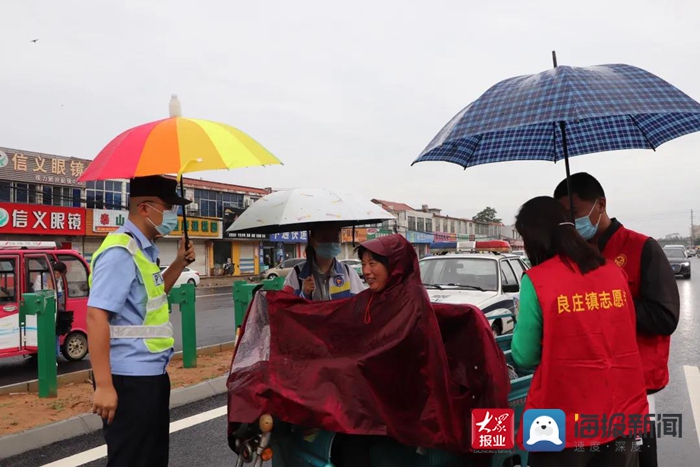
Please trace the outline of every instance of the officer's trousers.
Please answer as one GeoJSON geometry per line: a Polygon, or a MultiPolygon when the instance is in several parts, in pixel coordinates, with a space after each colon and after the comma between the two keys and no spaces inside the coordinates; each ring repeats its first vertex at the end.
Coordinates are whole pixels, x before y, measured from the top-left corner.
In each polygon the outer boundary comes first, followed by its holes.
{"type": "Polygon", "coordinates": [[[103,431],[108,450],[108,467],[167,467],[169,456],[169,418],[170,382],[168,373],[157,376],[127,376],[113,375],[112,380],[118,396],[118,405],[112,424],[103,423],[103,431]]]}

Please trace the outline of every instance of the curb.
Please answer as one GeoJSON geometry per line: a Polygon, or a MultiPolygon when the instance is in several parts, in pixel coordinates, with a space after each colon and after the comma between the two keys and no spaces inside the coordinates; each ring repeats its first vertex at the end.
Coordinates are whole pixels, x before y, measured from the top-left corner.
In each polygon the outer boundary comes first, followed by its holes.
{"type": "MultiPolygon", "coordinates": [[[[102,421],[100,417],[94,414],[84,414],[69,419],[46,425],[18,433],[0,437],[0,460],[15,456],[61,441],[79,436],[93,433],[102,429],[102,421]]],[[[228,376],[222,376],[193,386],[177,389],[171,392],[170,409],[219,395],[227,392],[226,383],[228,376]]]]}
{"type": "MultiPolygon", "coordinates": [[[[0,386],[0,395],[5,395],[15,393],[38,393],[38,379],[31,380],[4,386],[0,386]]],[[[92,369],[87,369],[74,372],[58,375],[58,381],[59,389],[61,384],[80,383],[87,381],[92,381],[92,369]]],[[[217,353],[227,351],[233,351],[235,347],[235,341],[224,342],[224,343],[201,347],[197,349],[197,356],[213,353],[217,353]]],[[[182,360],[182,351],[178,351],[173,354],[171,360],[182,360]]]]}

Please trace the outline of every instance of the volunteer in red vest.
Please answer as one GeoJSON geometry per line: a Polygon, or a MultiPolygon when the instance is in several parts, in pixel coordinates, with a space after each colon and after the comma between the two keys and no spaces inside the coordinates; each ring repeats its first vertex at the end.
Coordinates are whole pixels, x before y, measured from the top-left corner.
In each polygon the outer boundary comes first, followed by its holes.
{"type": "Polygon", "coordinates": [[[629,429],[616,433],[596,429],[584,437],[582,429],[576,436],[576,414],[591,414],[609,421],[614,414],[645,416],[648,409],[641,360],[635,338],[635,312],[625,273],[612,262],[608,261],[579,235],[567,212],[558,201],[550,197],[537,197],[525,203],[517,216],[516,228],[523,238],[525,250],[533,266],[522,278],[518,320],[512,342],[512,357],[519,368],[536,368],[526,401],[524,418],[518,433],[518,444],[530,451],[529,466],[559,466],[576,467],[589,465],[622,467],[637,466],[637,452],[633,449],[634,437],[629,429]],[[561,409],[566,416],[565,425],[555,430],[549,420],[541,425],[539,416],[526,426],[527,411],[532,409],[561,409]],[[557,452],[540,452],[543,442],[564,448],[557,452]]]}
{"type": "MultiPolygon", "coordinates": [[[[603,256],[621,266],[627,274],[636,310],[637,324],[637,340],[644,368],[647,393],[649,397],[650,413],[656,412],[653,394],[664,388],[669,382],[668,364],[671,334],[675,331],[679,320],[680,302],[678,287],[669,262],[660,245],[652,238],[625,228],[617,219],[608,217],[606,196],[600,183],[588,173],[578,173],[571,176],[571,188],[577,228],[582,237],[597,247],[603,256]]],[[[640,455],[640,467],[657,467],[656,438],[650,435],[644,441],[640,455]]],[[[569,210],[568,187],[565,179],[555,190],[554,196],[569,210]]]]}

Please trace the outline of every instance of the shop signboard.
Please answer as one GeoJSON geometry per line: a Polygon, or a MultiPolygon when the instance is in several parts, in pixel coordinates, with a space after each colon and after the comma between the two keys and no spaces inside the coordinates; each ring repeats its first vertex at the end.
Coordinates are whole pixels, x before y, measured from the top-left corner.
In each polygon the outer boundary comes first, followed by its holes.
{"type": "Polygon", "coordinates": [[[264,234],[247,233],[233,232],[225,232],[224,238],[229,239],[239,240],[256,241],[268,241],[268,236],[264,234]]]}
{"type": "Polygon", "coordinates": [[[307,243],[307,231],[295,231],[293,232],[288,232],[272,234],[270,236],[270,242],[287,243],[307,243]]]}
{"type": "Polygon", "coordinates": [[[341,236],[341,243],[353,243],[353,241],[356,243],[361,243],[365,242],[368,238],[368,228],[356,228],[354,232],[354,241],[353,238],[353,228],[343,228],[341,236]]]}
{"type": "Polygon", "coordinates": [[[0,233],[24,235],[46,235],[79,236],[85,234],[85,222],[86,212],[84,208],[78,208],[42,205],[11,203],[0,203],[0,233]]]}
{"type": "Polygon", "coordinates": [[[370,240],[387,236],[394,234],[394,232],[388,229],[384,229],[368,228],[367,231],[367,240],[370,240]]]}
{"type": "Polygon", "coordinates": [[[128,218],[128,211],[120,210],[106,210],[96,209],[93,210],[92,229],[94,233],[107,233],[116,231],[119,228],[123,226],[128,218]]]}
{"type": "Polygon", "coordinates": [[[78,182],[78,178],[82,175],[91,161],[87,160],[23,151],[19,151],[6,148],[0,148],[0,179],[28,183],[51,184],[75,187],[85,187],[85,182],[78,182]]]}
{"type": "Polygon", "coordinates": [[[407,231],[407,239],[410,243],[415,244],[428,244],[433,243],[434,237],[432,233],[421,232],[415,231],[407,231]]]}
{"type": "MultiPolygon", "coordinates": [[[[188,229],[188,233],[189,237],[194,238],[222,239],[222,224],[221,220],[215,218],[187,217],[188,229]]],[[[183,234],[183,217],[178,215],[178,227],[167,237],[181,237],[183,234]]]]}

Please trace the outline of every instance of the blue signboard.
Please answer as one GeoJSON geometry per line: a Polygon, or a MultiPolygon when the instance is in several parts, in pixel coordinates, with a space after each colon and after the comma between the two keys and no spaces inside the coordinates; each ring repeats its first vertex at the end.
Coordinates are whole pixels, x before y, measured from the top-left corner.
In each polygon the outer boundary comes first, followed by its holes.
{"type": "Polygon", "coordinates": [[[307,243],[307,231],[296,231],[294,232],[289,232],[273,234],[270,235],[270,242],[291,243],[307,243]]]}
{"type": "Polygon", "coordinates": [[[410,243],[415,244],[431,244],[434,240],[434,235],[431,233],[412,231],[407,231],[407,239],[410,243]]]}

